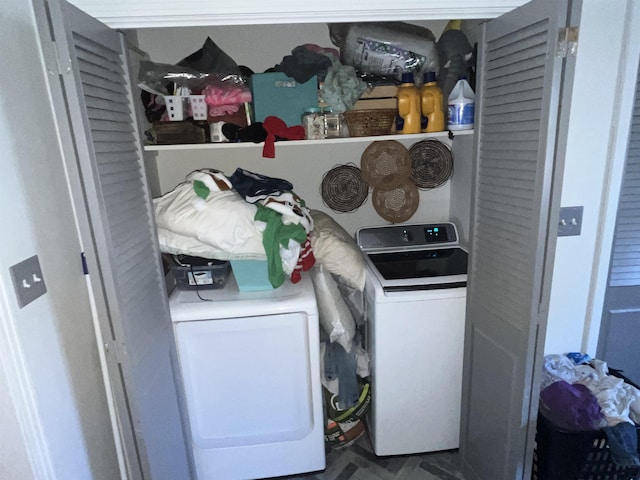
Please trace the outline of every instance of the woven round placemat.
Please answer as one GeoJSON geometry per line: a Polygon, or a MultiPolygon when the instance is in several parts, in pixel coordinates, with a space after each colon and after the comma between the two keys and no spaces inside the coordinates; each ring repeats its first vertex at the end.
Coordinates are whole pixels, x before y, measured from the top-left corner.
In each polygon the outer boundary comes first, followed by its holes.
{"type": "Polygon", "coordinates": [[[443,143],[437,140],[423,140],[412,145],[409,150],[409,154],[411,159],[411,179],[420,189],[430,189],[438,187],[445,183],[451,176],[453,172],[453,156],[450,149],[443,143]]]}
{"type": "Polygon", "coordinates": [[[354,165],[347,164],[336,166],[324,174],[321,185],[321,194],[324,204],[335,211],[342,212],[349,212],[354,210],[363,204],[367,197],[369,188],[362,175],[360,168],[354,165]]]}
{"type": "Polygon", "coordinates": [[[412,181],[408,180],[395,188],[390,190],[385,190],[374,188],[372,194],[372,202],[375,209],[382,218],[393,223],[400,223],[406,221],[414,214],[418,207],[419,201],[419,191],[416,185],[412,181]]]}
{"type": "Polygon", "coordinates": [[[376,188],[385,189],[392,189],[405,182],[409,179],[411,172],[411,163],[409,152],[406,147],[399,142],[394,140],[386,140],[382,141],[374,141],[365,149],[361,157],[361,164],[362,176],[369,185],[376,188]]]}

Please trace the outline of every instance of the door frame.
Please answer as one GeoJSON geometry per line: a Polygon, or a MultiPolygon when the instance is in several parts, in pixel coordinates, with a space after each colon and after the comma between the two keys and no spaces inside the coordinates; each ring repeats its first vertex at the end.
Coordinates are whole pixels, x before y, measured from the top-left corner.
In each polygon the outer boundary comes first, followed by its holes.
{"type": "Polygon", "coordinates": [[[618,86],[615,97],[614,116],[611,120],[606,173],[599,222],[601,233],[596,245],[596,251],[585,321],[582,345],[582,352],[597,352],[607,287],[618,206],[625,166],[628,143],[631,126],[630,121],[632,114],[636,86],[640,73],[640,3],[632,0],[627,2],[627,10],[623,43],[625,47],[620,58],[620,68],[618,72],[618,86]]]}

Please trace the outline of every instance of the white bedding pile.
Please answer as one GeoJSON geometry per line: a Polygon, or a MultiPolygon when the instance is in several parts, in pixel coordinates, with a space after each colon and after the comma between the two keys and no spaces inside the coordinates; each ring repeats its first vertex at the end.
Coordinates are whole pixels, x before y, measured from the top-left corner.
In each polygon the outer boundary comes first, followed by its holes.
{"type": "MultiPolygon", "coordinates": [[[[248,202],[232,188],[231,183],[222,172],[195,171],[171,191],[153,200],[160,250],[165,253],[190,255],[221,260],[267,260],[263,240],[264,222],[254,220],[258,207],[248,202]],[[205,184],[208,191],[206,195],[199,195],[193,185],[198,182],[205,184]]],[[[335,275],[337,281],[361,293],[365,289],[365,266],[363,257],[353,238],[330,216],[318,210],[311,210],[305,229],[312,228],[309,238],[316,263],[323,266],[327,273],[335,275]]],[[[300,252],[300,245],[290,241],[288,248],[281,248],[280,253],[285,273],[290,274],[295,266],[300,252]]],[[[350,326],[341,331],[346,332],[353,330],[350,326]]],[[[283,214],[283,223],[287,219],[283,214]]]]}
{"type": "MultiPolygon", "coordinates": [[[[196,171],[182,183],[166,194],[153,200],[161,252],[191,255],[222,260],[250,259],[265,260],[266,256],[262,241],[262,234],[257,227],[254,218],[257,207],[247,202],[233,190],[220,190],[220,187],[207,181],[210,192],[205,200],[198,196],[193,185],[194,180],[206,181],[206,176],[201,176],[196,171]]],[[[219,173],[220,180],[228,182],[225,176],[219,173]]]]}
{"type": "Polygon", "coordinates": [[[311,236],[311,242],[316,260],[323,265],[331,273],[337,276],[350,287],[363,292],[366,278],[364,258],[354,239],[332,218],[324,212],[316,210],[310,210],[314,221],[314,229],[311,236]]]}

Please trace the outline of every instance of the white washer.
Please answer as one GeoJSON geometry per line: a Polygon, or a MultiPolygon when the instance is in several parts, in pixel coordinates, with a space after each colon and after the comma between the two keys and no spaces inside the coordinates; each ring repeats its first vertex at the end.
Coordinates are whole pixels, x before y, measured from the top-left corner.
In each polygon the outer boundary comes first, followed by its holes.
{"type": "Polygon", "coordinates": [[[459,244],[455,226],[450,223],[394,225],[359,229],[356,235],[358,244],[365,255],[367,267],[366,298],[368,313],[366,345],[371,357],[372,403],[367,419],[368,429],[375,453],[381,456],[435,451],[459,448],[459,440],[467,269],[467,252],[459,244]]]}
{"type": "Polygon", "coordinates": [[[297,285],[287,282],[279,289],[256,292],[240,292],[232,273],[224,289],[194,291],[174,290],[169,300],[187,406],[196,471],[199,480],[255,479],[322,470],[325,466],[323,415],[319,366],[319,327],[317,306],[311,280],[305,276],[297,285]]]}

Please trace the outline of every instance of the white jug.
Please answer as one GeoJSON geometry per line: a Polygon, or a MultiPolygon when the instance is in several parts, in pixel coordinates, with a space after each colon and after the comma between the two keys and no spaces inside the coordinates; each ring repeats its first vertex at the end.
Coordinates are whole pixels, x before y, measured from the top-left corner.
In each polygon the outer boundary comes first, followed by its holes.
{"type": "Polygon", "coordinates": [[[465,77],[461,77],[452,90],[448,99],[448,129],[453,131],[456,130],[466,130],[474,128],[475,96],[465,77]]]}

